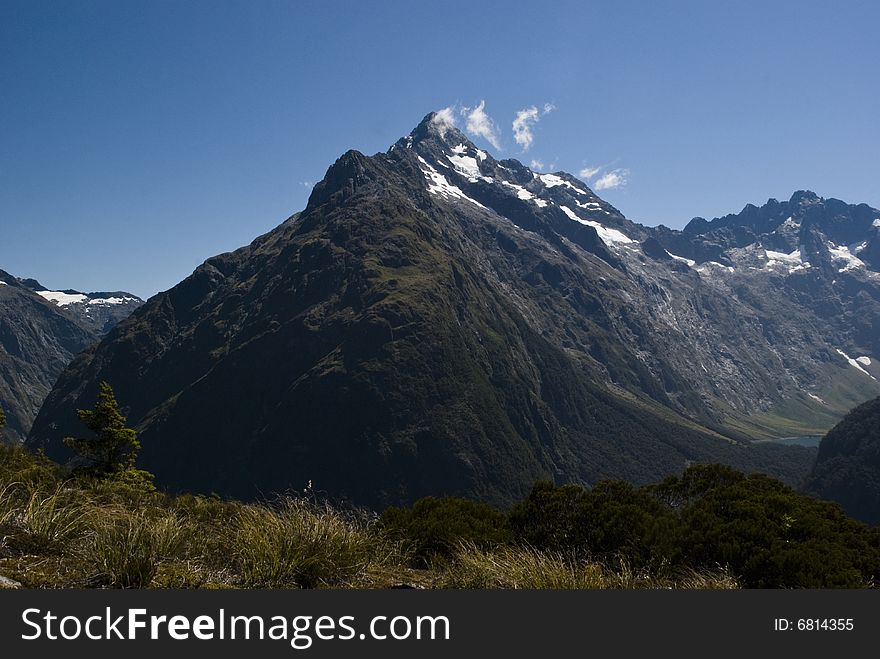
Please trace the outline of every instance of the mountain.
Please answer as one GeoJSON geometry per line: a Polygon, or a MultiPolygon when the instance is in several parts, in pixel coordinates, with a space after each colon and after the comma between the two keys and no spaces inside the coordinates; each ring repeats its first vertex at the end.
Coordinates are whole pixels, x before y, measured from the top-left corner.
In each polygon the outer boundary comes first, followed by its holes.
{"type": "Polygon", "coordinates": [[[873,254],[880,212],[804,193],[718,220],[693,220],[683,232],[634,224],[572,175],[535,173],[514,159],[496,160],[433,112],[386,152],[369,157],[351,150],[330,167],[303,210],[245,248],[209,259],[182,283],[150,300],[68,367],[40,411],[28,441],[60,460],[68,456],[59,438],[77,430],[74,409],[93,404],[100,380],[111,382],[143,440],[142,463],[166,487],[247,497],[312,483],[333,495],[376,506],[442,493],[463,494],[503,504],[523,495],[537,477],[590,483],[609,477],[649,483],[696,461],[721,461],[746,470],[763,469],[794,483],[805,477],[815,455],[808,450],[750,443],[751,439],[823,433],[855,404],[880,393],[875,362],[880,292],[873,254]]]}
{"type": "Polygon", "coordinates": [[[142,299],[130,293],[119,291],[85,293],[70,289],[59,291],[50,291],[34,279],[20,279],[19,282],[45,299],[64,309],[76,318],[84,326],[103,336],[116,324],[145,302],[142,299]]]}
{"type": "Polygon", "coordinates": [[[0,434],[7,441],[23,441],[42,403],[58,376],[76,354],[98,341],[106,330],[143,301],[129,294],[83,294],[73,291],[48,291],[33,280],[21,280],[0,269],[0,407],[6,411],[7,426],[0,434]]]}
{"type": "MultiPolygon", "coordinates": [[[[728,300],[738,327],[725,325],[717,338],[705,337],[691,345],[702,371],[712,360],[726,367],[707,370],[734,411],[726,410],[723,402],[710,402],[716,421],[754,436],[823,434],[852,407],[879,393],[877,379],[880,375],[876,354],[880,354],[880,264],[875,257],[880,251],[880,211],[865,204],[851,205],[835,199],[823,199],[809,191],[798,191],[785,203],[772,199],[760,208],[749,204],[739,213],[710,221],[695,217],[681,233],[660,227],[653,231],[654,237],[668,251],[681,259],[706,291],[728,300]]],[[[707,379],[698,376],[691,381],[703,396],[712,396],[707,379]]]]}
{"type": "Polygon", "coordinates": [[[832,500],[841,504],[848,514],[873,525],[880,524],[880,398],[876,398],[856,408],[828,433],[821,441],[816,463],[804,490],[822,498],[832,500]]]}

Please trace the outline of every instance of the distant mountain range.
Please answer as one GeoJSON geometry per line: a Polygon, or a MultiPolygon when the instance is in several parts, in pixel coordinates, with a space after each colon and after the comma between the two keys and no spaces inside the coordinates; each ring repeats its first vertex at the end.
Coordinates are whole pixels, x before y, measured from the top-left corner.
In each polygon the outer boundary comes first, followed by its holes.
{"type": "Polygon", "coordinates": [[[7,427],[3,432],[8,441],[23,441],[43,401],[60,373],[76,354],[99,340],[117,322],[143,303],[141,299],[129,293],[82,293],[73,290],[50,291],[32,279],[19,279],[0,269],[0,406],[7,414],[7,427]]]}
{"type": "Polygon", "coordinates": [[[70,364],[41,408],[27,442],[61,460],[68,456],[60,438],[77,430],[74,410],[92,405],[100,380],[110,381],[143,442],[142,463],[167,487],[248,497],[312,483],[334,496],[377,507],[440,493],[463,494],[502,504],[522,496],[537,477],[591,483],[606,477],[652,482],[695,461],[718,461],[800,482],[812,464],[814,452],[750,440],[824,433],[855,405],[880,394],[880,272],[880,210],[802,192],[711,221],[696,218],[682,231],[633,223],[573,175],[536,173],[514,159],[496,160],[433,112],[386,152],[369,157],[352,150],[342,156],[315,187],[306,208],[248,246],[209,259],[186,280],[149,300],[70,364]]]}

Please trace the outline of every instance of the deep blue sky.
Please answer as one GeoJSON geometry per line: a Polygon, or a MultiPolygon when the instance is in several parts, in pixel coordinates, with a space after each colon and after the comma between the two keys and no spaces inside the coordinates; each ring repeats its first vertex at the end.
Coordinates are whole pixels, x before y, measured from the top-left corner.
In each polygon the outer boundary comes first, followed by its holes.
{"type": "Polygon", "coordinates": [[[627,175],[627,185],[599,192],[634,221],[680,227],[694,215],[714,217],[807,187],[822,195],[880,206],[880,2],[451,2],[119,2],[0,2],[0,268],[56,288],[124,289],[146,296],[174,285],[208,256],[245,244],[305,205],[310,186],[344,150],[381,151],[412,129],[428,111],[452,105],[473,107],[481,100],[499,128],[500,152],[480,137],[474,141],[497,154],[572,172],[590,166],[627,175]],[[533,128],[534,142],[526,153],[514,140],[511,123],[518,110],[555,105],[533,128]]]}

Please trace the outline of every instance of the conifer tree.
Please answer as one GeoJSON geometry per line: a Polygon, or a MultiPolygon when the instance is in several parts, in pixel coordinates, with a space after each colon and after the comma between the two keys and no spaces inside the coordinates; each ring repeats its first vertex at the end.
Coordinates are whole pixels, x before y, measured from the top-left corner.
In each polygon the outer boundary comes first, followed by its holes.
{"type": "Polygon", "coordinates": [[[80,468],[81,471],[95,475],[107,475],[133,469],[140,446],[135,430],[125,427],[126,420],[119,409],[113,390],[107,382],[102,382],[94,410],[78,410],[77,414],[80,420],[95,436],[88,438],[66,437],[64,443],[85,459],[88,463],[80,468]]]}

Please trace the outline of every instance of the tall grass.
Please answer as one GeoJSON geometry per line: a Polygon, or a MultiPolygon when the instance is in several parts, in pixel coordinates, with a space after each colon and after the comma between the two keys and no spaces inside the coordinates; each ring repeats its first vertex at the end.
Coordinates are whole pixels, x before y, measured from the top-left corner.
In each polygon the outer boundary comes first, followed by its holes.
{"type": "Polygon", "coordinates": [[[581,559],[559,552],[541,551],[530,547],[506,546],[491,550],[482,549],[472,544],[462,544],[457,552],[451,565],[447,568],[441,583],[448,588],[484,589],[489,588],[516,589],[627,589],[650,588],[688,588],[733,589],[739,587],[736,579],[726,571],[688,571],[680,575],[667,575],[634,570],[623,560],[613,566],[581,559]]]}
{"type": "Polygon", "coordinates": [[[460,547],[446,573],[443,583],[444,587],[477,589],[494,588],[517,589],[592,589],[605,587],[603,569],[599,564],[583,562],[556,552],[544,552],[532,548],[507,546],[492,550],[485,550],[469,543],[460,547]]]}
{"type": "Polygon", "coordinates": [[[369,566],[384,562],[394,555],[393,548],[363,520],[352,515],[348,516],[327,506],[321,506],[295,498],[284,498],[272,506],[262,505],[241,506],[216,548],[215,561],[219,558],[232,569],[238,585],[257,588],[339,586],[351,585],[364,575],[369,566]]]}
{"type": "Polygon", "coordinates": [[[93,571],[90,577],[91,584],[122,588],[145,588],[151,584],[163,560],[175,559],[180,554],[191,531],[174,513],[153,511],[120,509],[91,514],[90,532],[80,551],[81,560],[93,571]]]}
{"type": "Polygon", "coordinates": [[[72,500],[72,494],[69,489],[59,486],[48,492],[37,490],[31,491],[21,483],[7,483],[0,492],[0,527],[6,528],[8,532],[4,536],[4,545],[20,551],[32,552],[46,552],[59,551],[70,541],[82,535],[85,530],[83,512],[83,507],[72,500]]]}

